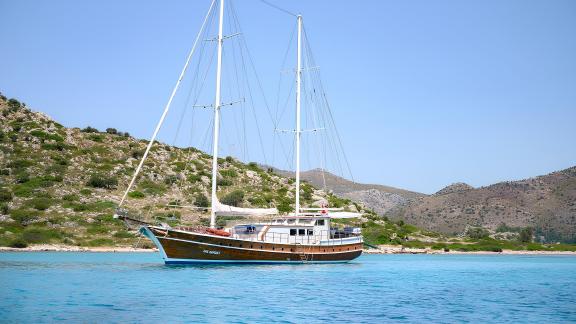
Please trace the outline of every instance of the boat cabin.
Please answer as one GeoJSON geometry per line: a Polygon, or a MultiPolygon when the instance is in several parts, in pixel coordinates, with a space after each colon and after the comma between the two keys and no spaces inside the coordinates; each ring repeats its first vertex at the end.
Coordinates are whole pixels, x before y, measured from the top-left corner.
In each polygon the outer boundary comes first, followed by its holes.
{"type": "Polygon", "coordinates": [[[360,228],[354,228],[348,227],[343,230],[331,227],[331,217],[327,214],[316,213],[312,214],[301,214],[297,216],[291,215],[276,218],[268,222],[236,225],[230,229],[231,236],[238,239],[267,242],[272,243],[295,244],[310,244],[331,245],[336,240],[340,243],[355,241],[361,239],[361,233],[360,228]]]}

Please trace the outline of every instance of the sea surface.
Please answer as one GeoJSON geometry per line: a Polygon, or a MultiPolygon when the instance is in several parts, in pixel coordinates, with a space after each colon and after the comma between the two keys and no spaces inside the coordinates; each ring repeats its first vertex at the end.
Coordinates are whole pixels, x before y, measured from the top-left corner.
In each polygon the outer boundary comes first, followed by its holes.
{"type": "Polygon", "coordinates": [[[165,266],[157,253],[97,253],[45,252],[39,253],[0,253],[0,322],[39,322],[68,321],[77,323],[106,322],[290,322],[299,323],[332,322],[376,323],[389,322],[478,322],[552,323],[576,322],[576,256],[480,255],[366,255],[349,264],[323,265],[279,265],[165,266]]]}

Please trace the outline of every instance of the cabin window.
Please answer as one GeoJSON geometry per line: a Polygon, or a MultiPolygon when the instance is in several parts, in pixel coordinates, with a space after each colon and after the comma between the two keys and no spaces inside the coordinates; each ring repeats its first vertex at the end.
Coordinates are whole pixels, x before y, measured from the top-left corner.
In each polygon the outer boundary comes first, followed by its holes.
{"type": "Polygon", "coordinates": [[[316,220],[316,226],[324,226],[325,224],[325,220],[323,219],[318,219],[320,220],[316,220]]]}
{"type": "Polygon", "coordinates": [[[308,237],[309,236],[313,236],[314,234],[313,229],[308,229],[307,232],[308,237]]]}
{"type": "Polygon", "coordinates": [[[295,236],[297,234],[297,230],[295,229],[290,229],[290,236],[295,236]]]}
{"type": "Polygon", "coordinates": [[[296,223],[296,219],[288,219],[287,222],[289,224],[295,224],[296,223]]]}
{"type": "Polygon", "coordinates": [[[298,231],[298,235],[301,236],[307,235],[306,234],[306,230],[304,229],[299,229],[298,231]]]}

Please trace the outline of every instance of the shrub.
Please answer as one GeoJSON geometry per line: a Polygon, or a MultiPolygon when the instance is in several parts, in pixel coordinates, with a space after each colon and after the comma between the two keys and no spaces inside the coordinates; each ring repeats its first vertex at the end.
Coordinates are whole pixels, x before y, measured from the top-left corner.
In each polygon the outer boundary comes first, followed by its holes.
{"type": "Polygon", "coordinates": [[[521,229],[519,238],[520,242],[527,243],[532,242],[533,235],[534,233],[534,229],[530,227],[526,227],[526,228],[521,229]]]}
{"type": "Polygon", "coordinates": [[[93,246],[91,247],[98,246],[113,246],[114,244],[114,242],[112,240],[103,238],[98,238],[100,239],[96,239],[86,242],[85,245],[88,246],[93,246]]]}
{"type": "Polygon", "coordinates": [[[165,185],[153,182],[154,181],[148,180],[144,180],[139,184],[139,188],[145,193],[152,195],[160,195],[165,193],[166,189],[165,185]]]}
{"type": "Polygon", "coordinates": [[[87,127],[81,130],[81,132],[88,133],[99,133],[99,130],[90,126],[87,127]]]}
{"type": "Polygon", "coordinates": [[[96,188],[100,188],[111,189],[116,187],[118,183],[117,179],[116,178],[103,175],[99,174],[94,174],[96,175],[92,175],[87,183],[88,186],[96,188]]]}
{"type": "Polygon", "coordinates": [[[228,170],[221,170],[220,173],[222,176],[231,178],[235,178],[237,176],[237,172],[235,170],[231,169],[226,169],[228,170]]]}
{"type": "Polygon", "coordinates": [[[26,242],[31,243],[44,243],[48,242],[53,239],[57,239],[61,238],[61,234],[58,231],[51,229],[30,228],[32,229],[27,229],[22,233],[22,237],[26,242]]]}
{"type": "Polygon", "coordinates": [[[164,178],[164,183],[167,185],[171,185],[177,183],[178,179],[179,178],[175,175],[169,175],[164,178]]]}
{"type": "Polygon", "coordinates": [[[62,197],[62,200],[67,201],[78,201],[79,199],[79,197],[75,194],[67,194],[62,197]]]}
{"type": "Polygon", "coordinates": [[[256,162],[249,162],[247,166],[248,166],[248,169],[255,171],[260,171],[260,169],[257,164],[256,162]]]}
{"type": "Polygon", "coordinates": [[[107,128],[106,131],[106,133],[111,134],[116,134],[118,133],[117,129],[113,128],[107,128]]]}
{"type": "Polygon", "coordinates": [[[116,238],[133,238],[134,236],[135,235],[127,231],[123,230],[116,232],[113,236],[116,238]]]}
{"type": "Polygon", "coordinates": [[[194,204],[198,207],[208,207],[209,205],[209,201],[207,197],[203,194],[199,194],[197,195],[196,195],[194,204]]]}
{"type": "Polygon", "coordinates": [[[29,181],[30,179],[29,175],[26,171],[22,171],[15,175],[16,184],[17,183],[25,183],[29,181]]]}
{"type": "Polygon", "coordinates": [[[85,196],[88,196],[92,194],[92,191],[89,189],[83,188],[85,189],[82,189],[78,192],[81,192],[79,193],[85,196]]]}
{"type": "Polygon", "coordinates": [[[229,163],[233,162],[233,158],[231,156],[227,156],[225,159],[225,161],[229,162],[229,163]]]}
{"type": "Polygon", "coordinates": [[[96,142],[100,143],[103,142],[104,138],[102,135],[92,134],[88,137],[88,138],[93,141],[96,142]]]}
{"type": "Polygon", "coordinates": [[[10,247],[15,248],[24,248],[28,247],[28,246],[27,242],[20,238],[13,240],[9,245],[10,247]]]}
{"type": "Polygon", "coordinates": [[[222,186],[231,186],[233,184],[231,180],[226,179],[222,178],[221,178],[217,180],[217,185],[222,186]]]}
{"type": "Polygon", "coordinates": [[[132,198],[140,199],[145,197],[145,194],[139,191],[132,191],[128,193],[128,195],[131,199],[132,198]]]}
{"type": "Polygon", "coordinates": [[[241,190],[236,190],[231,192],[223,197],[222,196],[221,202],[224,204],[234,206],[239,206],[243,200],[244,196],[244,192],[241,190]]]}
{"type": "Polygon", "coordinates": [[[50,134],[40,130],[34,130],[30,132],[30,136],[31,135],[40,139],[45,140],[53,140],[57,142],[63,142],[64,140],[60,135],[54,134],[50,134]]]}
{"type": "Polygon", "coordinates": [[[19,110],[22,106],[20,102],[16,99],[12,98],[8,100],[7,104],[9,108],[13,111],[19,110]]]}
{"type": "Polygon", "coordinates": [[[137,159],[139,159],[143,157],[145,151],[143,150],[133,150],[131,153],[132,158],[137,159]]]}
{"type": "Polygon", "coordinates": [[[9,191],[9,190],[2,188],[0,190],[0,202],[7,202],[12,201],[13,197],[12,192],[9,191]]]}
{"type": "Polygon", "coordinates": [[[489,232],[486,230],[482,228],[469,228],[466,234],[467,234],[468,237],[472,239],[483,239],[488,237],[489,236],[489,232]]]}
{"type": "Polygon", "coordinates": [[[29,197],[33,195],[34,189],[29,186],[23,185],[15,185],[14,188],[13,192],[15,196],[20,197],[29,197]]]}
{"type": "Polygon", "coordinates": [[[32,166],[33,164],[31,161],[22,159],[17,159],[19,160],[14,160],[7,164],[9,165],[6,165],[10,168],[15,169],[23,169],[32,166]]]}
{"type": "Polygon", "coordinates": [[[108,233],[109,231],[109,229],[105,226],[97,224],[93,224],[89,226],[86,231],[90,234],[101,234],[108,233]]]}
{"type": "Polygon", "coordinates": [[[38,214],[39,213],[28,209],[24,209],[20,208],[21,209],[15,209],[10,211],[10,214],[11,218],[21,224],[27,223],[32,220],[35,219],[38,214]]]}
{"type": "Polygon", "coordinates": [[[68,147],[68,148],[71,146],[67,146],[63,143],[59,142],[55,143],[46,143],[42,144],[42,148],[47,149],[45,150],[63,151],[68,147]]]}
{"type": "Polygon", "coordinates": [[[52,203],[51,199],[47,198],[35,198],[30,201],[30,202],[33,208],[37,210],[44,210],[48,209],[51,205],[52,203]]]}
{"type": "Polygon", "coordinates": [[[282,199],[278,205],[277,206],[278,211],[282,213],[287,213],[292,211],[292,209],[291,204],[290,206],[291,201],[287,199],[282,199]]]}
{"type": "Polygon", "coordinates": [[[4,215],[8,215],[10,210],[9,205],[5,203],[1,203],[0,206],[0,214],[4,215]]]}

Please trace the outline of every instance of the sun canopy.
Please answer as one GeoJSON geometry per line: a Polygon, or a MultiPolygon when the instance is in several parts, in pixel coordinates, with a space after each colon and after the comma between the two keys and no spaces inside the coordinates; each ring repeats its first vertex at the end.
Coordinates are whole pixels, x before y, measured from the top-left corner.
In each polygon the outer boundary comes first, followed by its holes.
{"type": "Polygon", "coordinates": [[[329,212],[328,215],[331,218],[337,219],[356,218],[360,217],[363,215],[361,213],[349,212],[329,212]]]}
{"type": "Polygon", "coordinates": [[[278,210],[275,208],[261,209],[263,208],[244,208],[231,206],[223,204],[217,200],[216,202],[215,209],[215,213],[220,216],[244,216],[273,215],[278,214],[278,210]]]}

